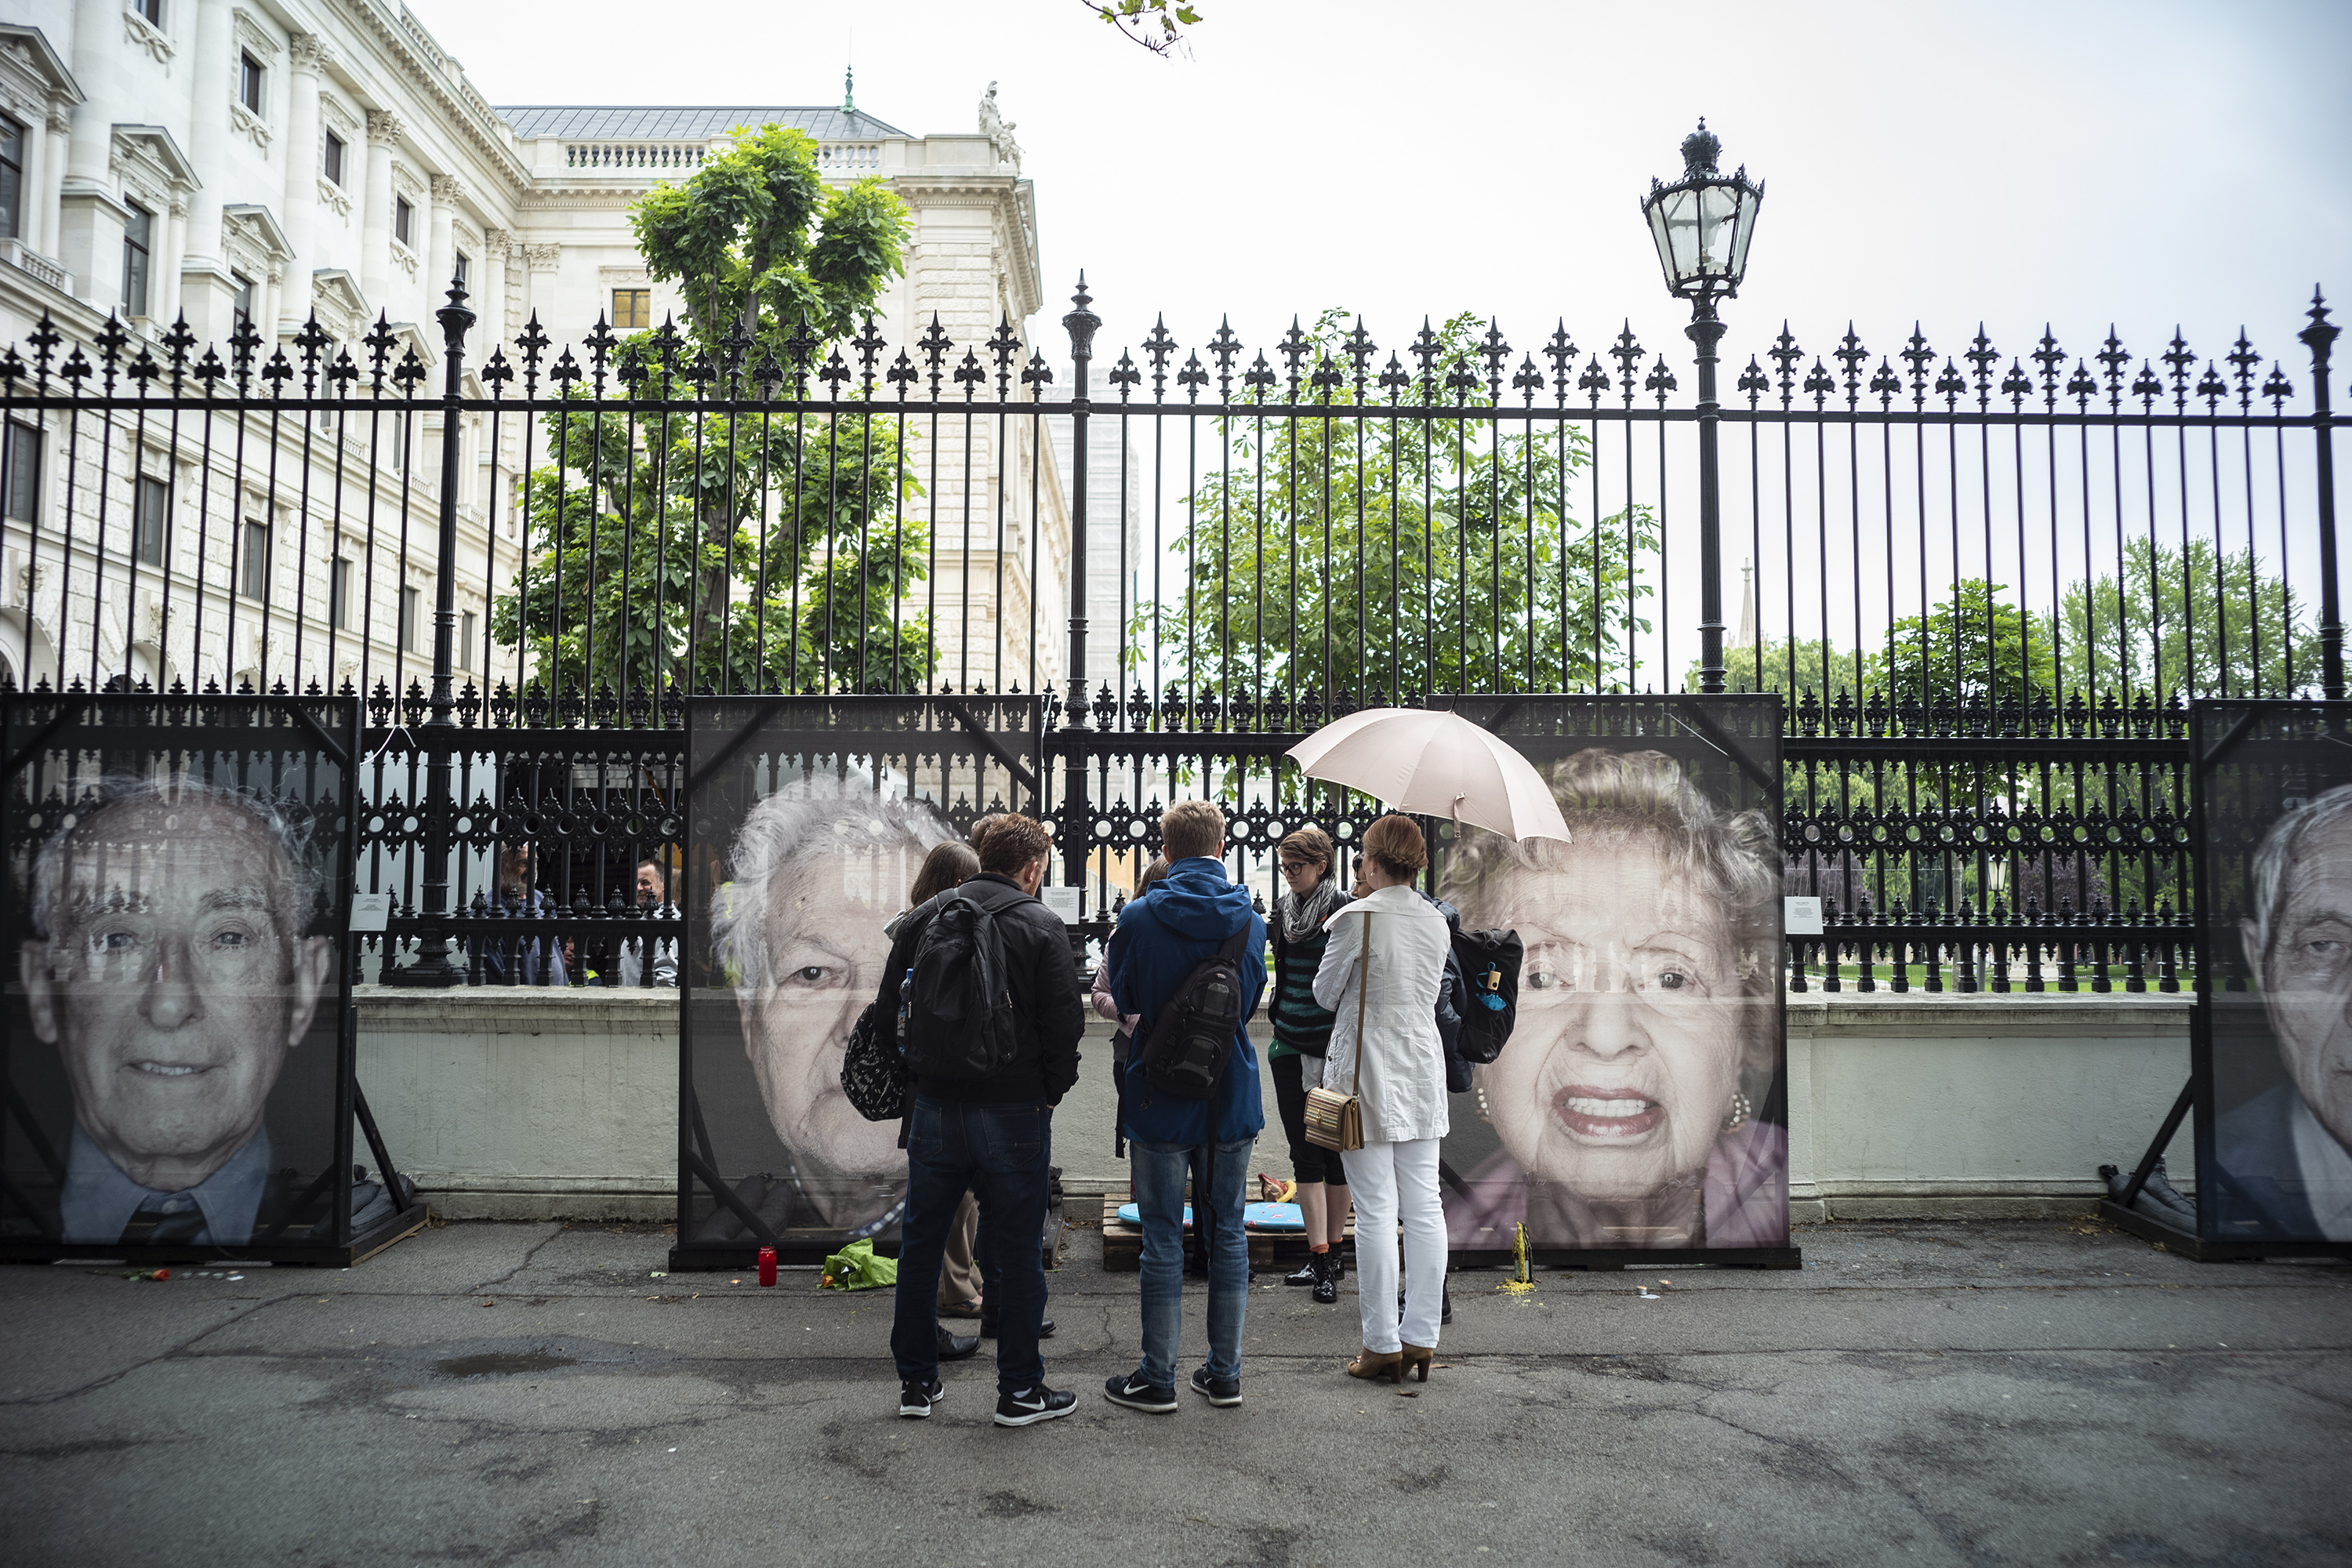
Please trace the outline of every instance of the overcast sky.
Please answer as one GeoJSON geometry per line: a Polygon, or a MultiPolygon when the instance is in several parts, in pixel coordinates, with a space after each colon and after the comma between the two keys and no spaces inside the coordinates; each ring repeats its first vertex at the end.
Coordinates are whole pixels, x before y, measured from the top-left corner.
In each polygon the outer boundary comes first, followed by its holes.
{"type": "Polygon", "coordinates": [[[2156,353],[2177,321],[2200,353],[2218,354],[2242,321],[2263,351],[2284,357],[2315,281],[2352,292],[2352,99],[2340,76],[2352,53],[2352,5],[2323,3],[1853,5],[1306,4],[1301,0],[1208,0],[1188,58],[1158,59],[1091,20],[1076,0],[896,0],[887,6],[669,0],[652,35],[642,1],[566,0],[557,26],[541,0],[410,0],[494,102],[838,103],[843,65],[855,50],[859,107],[911,132],[968,131],[992,79],[1034,179],[1052,313],[1085,268],[1113,344],[1129,344],[1158,310],[1191,343],[1226,312],[1255,345],[1326,304],[1360,310],[1382,346],[1399,344],[1424,315],[1468,309],[1497,316],[1515,345],[1534,348],[1562,316],[1580,344],[1596,348],[1630,314],[1644,343],[1674,350],[1685,313],[1664,297],[1636,204],[1653,176],[1676,173],[1678,142],[1704,114],[1736,163],[1769,184],[1746,291],[1727,311],[1739,363],[1786,318],[1807,350],[1825,350],[1851,319],[1873,350],[1895,348],[1916,317],[1938,349],[1958,349],[1981,319],[2003,352],[2021,353],[2048,320],[2068,349],[2088,350],[2112,321],[2135,352],[2156,353]]]}
{"type": "MultiPolygon", "coordinates": [[[[1084,268],[1105,321],[1101,359],[1133,346],[1159,311],[1189,350],[1229,315],[1253,350],[1328,305],[1359,310],[1382,351],[1402,348],[1425,315],[1492,314],[1519,353],[1538,349],[1559,320],[1585,352],[1603,350],[1627,317],[1643,344],[1671,355],[1690,398],[1686,308],[1666,298],[1637,203],[1702,115],[1767,191],[1742,298],[1725,306],[1730,367],[1764,350],[1785,319],[1808,354],[1826,354],[1851,321],[1874,356],[1894,354],[1916,321],[1939,354],[1958,355],[1981,322],[2004,358],[2028,353],[2047,322],[2071,354],[2093,354],[2111,323],[2135,357],[2155,358],[2179,325],[2200,357],[2220,359],[2241,326],[2295,382],[2294,412],[2309,406],[2308,355],[2294,338],[2316,281],[2352,308],[2352,5],[2344,0],[1924,5],[1401,3],[1207,0],[1187,58],[1156,58],[1091,18],[1076,0],[897,0],[885,6],[669,0],[652,31],[643,1],[567,0],[555,26],[542,0],[410,0],[494,103],[835,104],[854,48],[858,107],[911,133],[970,131],[992,79],[1034,180],[1049,298],[1032,336],[1054,353],[1070,281],[1084,268]]],[[[2067,516],[2020,526],[1990,484],[1999,528],[1894,521],[1861,562],[1822,524],[1780,545],[1747,512],[1744,447],[1727,460],[1727,618],[1738,621],[1735,563],[1756,555],[1765,629],[1865,640],[1963,575],[2021,585],[2044,606],[2058,583],[2114,567],[2107,519],[2149,513],[2138,472],[2116,449],[2096,541],[2067,516]]],[[[2282,501],[2290,535],[2283,574],[2308,595],[2316,577],[2308,456],[2280,452],[2254,542],[2274,571],[2282,501]]],[[[1672,605],[1643,652],[1643,680],[1687,658],[1696,587],[1685,509],[1670,523],[1672,605]]],[[[2181,468],[2199,531],[2214,526],[2201,496],[2243,488],[2181,468]]],[[[1915,479],[1864,477],[1855,493],[1913,494],[1915,479]]],[[[2249,519],[2221,508],[2221,534],[2235,549],[2249,519]]],[[[2339,409],[2352,372],[2351,341],[2336,360],[2339,409]]],[[[1811,479],[1796,477],[1793,513],[1811,516],[1811,479]]]]}

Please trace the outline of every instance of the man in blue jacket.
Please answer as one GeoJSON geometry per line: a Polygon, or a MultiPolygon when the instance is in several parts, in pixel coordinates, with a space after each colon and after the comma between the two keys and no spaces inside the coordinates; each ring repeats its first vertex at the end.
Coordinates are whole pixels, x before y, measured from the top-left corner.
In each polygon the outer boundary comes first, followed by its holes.
{"type": "Polygon", "coordinates": [[[1121,1097],[1121,1112],[1140,1218],[1142,1360],[1137,1372],[1108,1379],[1106,1395],[1115,1404],[1156,1414],[1175,1410],[1174,1374],[1181,1329],[1185,1183],[1193,1177],[1197,1213],[1212,1239],[1208,1313],[1209,1359],[1191,1375],[1191,1387],[1219,1407],[1241,1404],[1239,1353],[1248,1289],[1248,1252],[1243,1220],[1244,1178],[1255,1141],[1264,1126],[1258,1062],[1245,1029],[1265,985],[1265,931],[1245,889],[1231,881],[1223,862],[1225,821],[1214,804],[1193,800],[1174,805],[1161,817],[1162,848],[1171,867],[1163,883],[1125,907],[1106,956],[1110,988],[1120,1012],[1141,1015],[1121,1097]],[[1243,1018],[1213,1098],[1205,1101],[1155,1095],[1139,1066],[1140,1050],[1162,1008],[1192,972],[1237,933],[1243,933],[1243,1018]]]}

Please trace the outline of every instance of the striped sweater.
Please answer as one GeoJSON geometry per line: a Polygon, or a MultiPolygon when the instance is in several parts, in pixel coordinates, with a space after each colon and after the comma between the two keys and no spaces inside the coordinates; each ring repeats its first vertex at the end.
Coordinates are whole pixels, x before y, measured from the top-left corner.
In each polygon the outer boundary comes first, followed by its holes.
{"type": "MultiPolygon", "coordinates": [[[[1276,960],[1269,1018],[1274,1037],[1267,1053],[1270,1058],[1288,1055],[1324,1056],[1336,1016],[1317,1005],[1311,989],[1328,936],[1318,921],[1300,940],[1286,940],[1285,931],[1295,912],[1296,900],[1287,894],[1282,897],[1271,925],[1276,960]]],[[[1328,881],[1310,897],[1309,903],[1328,905],[1318,911],[1325,920],[1349,900],[1328,881]]]]}

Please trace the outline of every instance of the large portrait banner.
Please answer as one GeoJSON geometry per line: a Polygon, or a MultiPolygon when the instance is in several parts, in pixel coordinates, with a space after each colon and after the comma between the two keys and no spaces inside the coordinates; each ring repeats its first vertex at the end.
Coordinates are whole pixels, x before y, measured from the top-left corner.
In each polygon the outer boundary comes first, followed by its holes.
{"type": "Polygon", "coordinates": [[[2266,1254],[2352,1253],[2352,702],[2200,701],[2193,706],[2200,922],[2198,1005],[2192,1039],[2200,1240],[2266,1254]]]}
{"type": "Polygon", "coordinates": [[[5,819],[7,889],[0,899],[0,947],[5,947],[5,1112],[0,1115],[0,1258],[349,1263],[418,1227],[425,1217],[367,1120],[356,1082],[350,935],[357,698],[41,694],[0,696],[0,819],[5,819]]]}
{"type": "Polygon", "coordinates": [[[844,1095],[838,1080],[850,1030],[879,990],[893,923],[931,848],[968,837],[973,822],[992,811],[1036,812],[1040,797],[1043,708],[1037,698],[976,696],[693,698],[688,704],[687,963],[683,973],[677,1268],[742,1268],[764,1244],[788,1261],[815,1261],[861,1238],[895,1251],[906,1171],[898,1121],[867,1122],[844,1095]]]}
{"type": "Polygon", "coordinates": [[[1687,1258],[1732,1265],[1790,1267],[1782,943],[1780,713],[1777,697],[1469,699],[1457,710],[1509,741],[1549,782],[1573,839],[1516,844],[1480,828],[1440,826],[1437,895],[1457,908],[1464,929],[1516,929],[1525,948],[1515,1032],[1495,1062],[1475,1068],[1473,1093],[1459,1099],[1440,1155],[1451,1247],[1457,1259],[1496,1261],[1512,1257],[1521,1230],[1536,1261],[1600,1263],[1687,1258]]]}

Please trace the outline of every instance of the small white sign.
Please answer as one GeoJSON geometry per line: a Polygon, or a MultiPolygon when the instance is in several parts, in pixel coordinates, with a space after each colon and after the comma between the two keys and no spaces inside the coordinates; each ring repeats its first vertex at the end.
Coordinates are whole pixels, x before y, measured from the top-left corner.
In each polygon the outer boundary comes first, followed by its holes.
{"type": "Polygon", "coordinates": [[[349,929],[354,932],[383,931],[387,929],[392,896],[384,892],[372,893],[354,893],[352,900],[349,929]]]}
{"type": "Polygon", "coordinates": [[[1082,890],[1076,888],[1046,887],[1040,889],[1039,896],[1047,908],[1067,925],[1076,925],[1082,917],[1082,890]]]}
{"type": "Polygon", "coordinates": [[[1790,936],[1823,935],[1822,899],[1816,896],[1790,896],[1784,898],[1784,934],[1790,936]]]}

